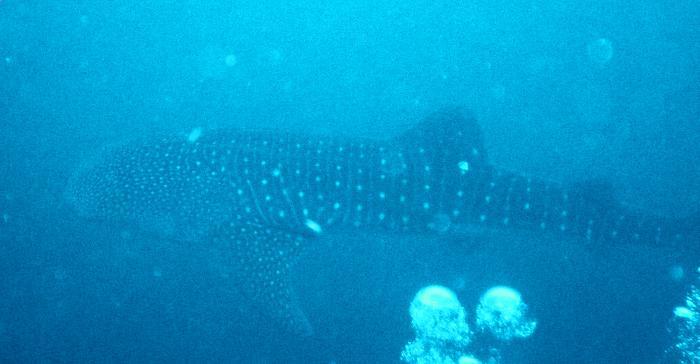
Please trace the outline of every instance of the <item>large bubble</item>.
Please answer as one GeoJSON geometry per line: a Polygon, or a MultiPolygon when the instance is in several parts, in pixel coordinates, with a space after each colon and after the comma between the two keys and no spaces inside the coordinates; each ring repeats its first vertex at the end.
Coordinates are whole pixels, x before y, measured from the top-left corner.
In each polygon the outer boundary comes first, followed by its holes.
{"type": "Polygon", "coordinates": [[[612,58],[614,54],[613,43],[608,39],[604,38],[600,38],[595,40],[588,44],[587,51],[589,59],[593,62],[599,65],[604,65],[608,63],[612,58]]]}
{"type": "Polygon", "coordinates": [[[469,344],[471,334],[466,319],[466,312],[454,292],[444,286],[432,285],[422,289],[417,293],[410,306],[409,312],[412,319],[412,324],[417,338],[406,345],[401,356],[402,360],[409,363],[424,364],[456,364],[456,359],[466,354],[465,350],[469,344]]]}
{"type": "Polygon", "coordinates": [[[673,311],[674,315],[670,323],[669,329],[674,337],[673,345],[667,349],[666,354],[669,358],[668,362],[677,362],[683,364],[697,364],[700,354],[700,267],[698,270],[698,276],[696,285],[692,285],[686,295],[685,305],[676,307],[673,311]]]}
{"type": "Polygon", "coordinates": [[[468,343],[470,334],[469,328],[467,323],[465,310],[460,303],[455,293],[448,288],[441,286],[433,285],[421,289],[416,295],[410,306],[410,313],[412,320],[412,324],[416,332],[417,336],[436,340],[447,341],[459,341],[468,343]]]}
{"type": "Polygon", "coordinates": [[[491,288],[482,296],[476,312],[476,325],[480,330],[489,332],[496,338],[500,340],[507,341],[517,338],[522,338],[529,337],[534,331],[536,327],[536,321],[531,319],[527,315],[527,306],[523,301],[520,293],[512,288],[504,286],[497,286],[491,288]]]}
{"type": "Polygon", "coordinates": [[[458,364],[482,364],[482,362],[478,359],[470,355],[467,355],[460,357],[458,361],[458,364]]]}
{"type": "Polygon", "coordinates": [[[233,67],[238,63],[238,59],[235,54],[229,52],[223,48],[215,45],[209,45],[200,51],[196,56],[196,66],[199,72],[199,76],[203,79],[222,79],[225,75],[228,69],[233,67]]]}

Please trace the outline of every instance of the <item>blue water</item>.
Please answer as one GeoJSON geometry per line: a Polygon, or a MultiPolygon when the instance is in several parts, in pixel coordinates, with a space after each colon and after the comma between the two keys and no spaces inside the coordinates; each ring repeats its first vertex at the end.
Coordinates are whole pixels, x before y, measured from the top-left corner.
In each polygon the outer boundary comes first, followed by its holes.
{"type": "Polygon", "coordinates": [[[315,335],[304,339],[281,331],[231,286],[226,259],[205,244],[185,244],[155,237],[130,226],[80,219],[62,198],[65,185],[79,164],[105,146],[152,134],[187,134],[196,128],[267,128],[311,134],[383,139],[403,133],[431,112],[452,104],[472,110],[480,122],[491,163],[498,168],[566,184],[597,179],[613,185],[619,202],[649,214],[680,218],[695,213],[700,202],[700,30],[700,5],[695,1],[556,2],[552,1],[333,1],[315,2],[145,1],[137,2],[0,0],[0,337],[0,362],[217,362],[256,363],[398,363],[403,346],[414,338],[408,307],[416,291],[429,284],[442,284],[454,290],[470,315],[487,288],[503,284],[518,288],[538,323],[534,336],[502,347],[503,363],[659,363],[672,340],[666,327],[699,263],[698,256],[681,248],[637,246],[587,246],[580,241],[534,232],[492,231],[458,239],[435,236],[357,234],[327,236],[305,252],[292,278],[315,335]]]}

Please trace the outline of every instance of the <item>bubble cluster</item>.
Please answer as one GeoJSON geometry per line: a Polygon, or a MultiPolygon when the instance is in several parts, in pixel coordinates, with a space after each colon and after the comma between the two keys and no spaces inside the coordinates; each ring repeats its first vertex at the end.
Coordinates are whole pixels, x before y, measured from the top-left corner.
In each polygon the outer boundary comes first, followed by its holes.
{"type": "Polygon", "coordinates": [[[496,343],[492,340],[472,340],[472,337],[489,332],[500,342],[506,342],[515,337],[526,337],[532,334],[536,325],[535,321],[526,318],[526,307],[519,293],[512,288],[501,286],[491,288],[482,297],[477,309],[476,325],[481,329],[475,333],[470,330],[466,312],[453,291],[443,286],[432,285],[419,290],[412,302],[409,310],[416,339],[408,343],[401,354],[401,358],[404,362],[419,364],[479,364],[483,361],[472,353],[488,353],[485,362],[498,362],[500,355],[498,347],[473,347],[472,343],[487,342],[496,343]]]}
{"type": "MultiPolygon", "coordinates": [[[[673,361],[683,364],[692,364],[697,363],[700,356],[700,287],[693,285],[690,288],[686,296],[685,305],[676,307],[673,311],[674,315],[670,322],[669,329],[674,337],[674,343],[667,351],[667,355],[671,356],[673,361]]],[[[697,272],[700,278],[700,267],[697,272]]]]}
{"type": "Polygon", "coordinates": [[[482,296],[476,312],[476,325],[482,331],[489,332],[496,338],[503,341],[507,341],[517,338],[526,338],[533,334],[537,324],[535,320],[530,319],[527,315],[527,306],[523,301],[520,293],[512,288],[504,286],[497,286],[490,289],[482,296]]]}
{"type": "Polygon", "coordinates": [[[434,340],[449,341],[469,342],[470,331],[466,321],[466,313],[455,293],[448,288],[441,286],[434,285],[423,288],[417,294],[412,302],[409,310],[412,320],[412,325],[418,336],[434,340]]]}
{"type": "Polygon", "coordinates": [[[454,292],[444,286],[432,285],[422,289],[417,293],[410,306],[409,312],[412,320],[412,325],[416,334],[416,339],[406,345],[402,354],[402,360],[409,363],[426,364],[430,363],[455,364],[454,358],[466,355],[465,351],[471,340],[471,332],[466,320],[466,312],[454,292]]]}

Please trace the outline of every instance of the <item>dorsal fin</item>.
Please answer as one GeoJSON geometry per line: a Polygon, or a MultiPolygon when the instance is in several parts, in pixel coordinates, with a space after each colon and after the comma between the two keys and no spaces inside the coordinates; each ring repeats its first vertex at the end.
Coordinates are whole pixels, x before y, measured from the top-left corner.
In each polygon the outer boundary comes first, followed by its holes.
{"type": "Polygon", "coordinates": [[[599,211],[608,211],[619,207],[615,197],[615,192],[611,183],[598,179],[594,179],[576,183],[568,190],[569,195],[573,200],[586,201],[587,204],[599,211]]]}
{"type": "Polygon", "coordinates": [[[398,137],[399,143],[405,147],[417,145],[425,147],[425,154],[432,162],[443,163],[458,162],[468,156],[469,162],[473,167],[478,168],[485,166],[487,162],[487,155],[483,145],[483,139],[482,132],[473,114],[458,107],[447,107],[429,115],[419,123],[398,137]]]}

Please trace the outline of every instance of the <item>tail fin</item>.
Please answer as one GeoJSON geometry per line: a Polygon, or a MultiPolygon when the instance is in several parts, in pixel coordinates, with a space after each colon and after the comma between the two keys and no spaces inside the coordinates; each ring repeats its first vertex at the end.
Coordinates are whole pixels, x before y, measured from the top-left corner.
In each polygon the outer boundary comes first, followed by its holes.
{"type": "Polygon", "coordinates": [[[700,218],[679,220],[650,216],[627,209],[616,200],[611,185],[599,181],[582,183],[569,188],[553,183],[496,170],[489,165],[481,131],[474,116],[458,108],[447,108],[430,115],[420,123],[397,138],[406,166],[405,174],[414,180],[404,191],[413,206],[414,215],[430,223],[436,216],[453,223],[480,224],[546,230],[577,236],[596,243],[625,243],[670,246],[697,244],[700,237],[700,218]]]}
{"type": "Polygon", "coordinates": [[[615,200],[612,187],[608,184],[596,181],[577,184],[567,192],[576,204],[576,213],[579,231],[589,240],[607,242],[635,243],[663,247],[679,248],[685,251],[692,250],[700,238],[700,215],[679,219],[661,217],[630,210],[615,200]]]}

